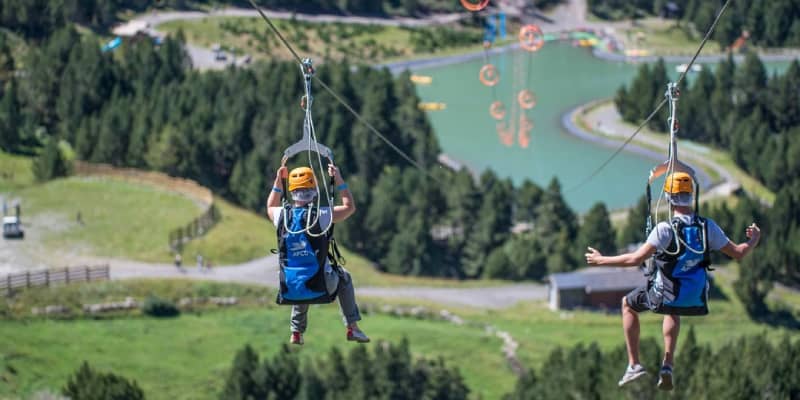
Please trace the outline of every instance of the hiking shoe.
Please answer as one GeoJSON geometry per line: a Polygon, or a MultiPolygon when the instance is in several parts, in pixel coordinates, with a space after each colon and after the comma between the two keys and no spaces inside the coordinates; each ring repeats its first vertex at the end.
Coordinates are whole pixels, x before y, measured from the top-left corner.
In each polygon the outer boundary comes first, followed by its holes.
{"type": "Polygon", "coordinates": [[[367,343],[371,341],[368,336],[364,334],[361,330],[348,327],[347,332],[347,341],[355,341],[359,343],[367,343]]]}
{"type": "Polygon", "coordinates": [[[292,344],[299,345],[303,345],[304,341],[303,336],[301,332],[292,332],[290,339],[290,343],[292,344]]]}
{"type": "Polygon", "coordinates": [[[673,385],[672,366],[665,365],[661,367],[659,374],[659,379],[657,385],[658,389],[666,391],[670,391],[673,389],[673,385]]]}
{"type": "Polygon", "coordinates": [[[620,387],[641,377],[647,374],[647,373],[643,366],[639,364],[636,364],[627,368],[625,373],[618,383],[620,387]]]}

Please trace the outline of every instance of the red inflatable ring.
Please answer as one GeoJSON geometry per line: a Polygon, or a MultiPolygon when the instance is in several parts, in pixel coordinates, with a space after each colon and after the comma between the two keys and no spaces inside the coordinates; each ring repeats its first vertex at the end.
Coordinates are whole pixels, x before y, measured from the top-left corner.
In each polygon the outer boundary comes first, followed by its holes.
{"type": "Polygon", "coordinates": [[[486,8],[489,4],[491,0],[479,0],[478,2],[474,2],[469,0],[461,0],[462,6],[468,10],[474,12],[480,11],[486,8]]]}
{"type": "Polygon", "coordinates": [[[544,44],[544,35],[540,28],[536,25],[526,25],[521,28],[519,35],[520,44],[522,49],[532,52],[539,50],[544,44]]]}
{"type": "Polygon", "coordinates": [[[489,112],[492,117],[497,120],[501,120],[505,117],[506,113],[506,109],[503,103],[499,101],[494,101],[489,108],[489,112]]]}
{"type": "Polygon", "coordinates": [[[537,103],[537,100],[534,94],[528,89],[523,89],[525,90],[520,91],[517,98],[519,104],[521,108],[526,109],[531,109],[535,107],[537,103]]]}
{"type": "Polygon", "coordinates": [[[479,74],[479,78],[482,84],[489,86],[494,86],[499,82],[500,78],[499,74],[496,68],[491,64],[485,64],[481,69],[479,74]]]}

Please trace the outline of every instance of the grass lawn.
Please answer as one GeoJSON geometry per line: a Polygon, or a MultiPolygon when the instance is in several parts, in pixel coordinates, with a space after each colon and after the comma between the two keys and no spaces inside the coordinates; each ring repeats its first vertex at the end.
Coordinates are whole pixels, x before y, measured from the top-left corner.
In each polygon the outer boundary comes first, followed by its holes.
{"type": "Polygon", "coordinates": [[[223,219],[217,223],[209,233],[188,243],[184,248],[184,259],[188,260],[198,253],[210,260],[216,265],[228,265],[241,263],[268,255],[270,249],[275,248],[277,243],[275,229],[269,221],[253,212],[238,207],[218,197],[215,200],[223,219]]]}
{"type": "MultiPolygon", "coordinates": [[[[513,309],[504,310],[494,315],[489,314],[475,318],[480,320],[493,321],[501,329],[508,330],[516,340],[520,341],[519,356],[526,365],[541,366],[554,346],[568,346],[595,341],[605,350],[615,349],[624,344],[620,315],[618,311],[607,314],[585,311],[556,313],[549,311],[544,303],[522,304],[513,309]]],[[[756,323],[750,320],[728,284],[722,284],[722,289],[726,296],[727,300],[712,300],[710,304],[710,314],[705,317],[686,317],[682,319],[684,334],[692,325],[699,341],[709,343],[715,348],[744,335],[766,335],[777,341],[787,334],[795,340],[800,339],[800,332],[756,323]]],[[[649,313],[641,316],[641,338],[652,337],[663,347],[661,336],[661,316],[649,313]]],[[[680,340],[676,359],[680,362],[680,340]]],[[[621,369],[625,366],[608,366],[621,369]]],[[[795,308],[795,316],[799,314],[795,308]]]]}
{"type": "MultiPolygon", "coordinates": [[[[275,20],[275,25],[300,53],[318,60],[347,58],[354,62],[367,64],[420,57],[428,55],[478,50],[482,39],[482,29],[477,27],[452,26],[445,29],[460,30],[458,43],[447,44],[451,39],[443,38],[435,28],[417,28],[413,30],[399,27],[335,23],[313,23],[301,21],[275,20]],[[414,34],[425,35],[437,38],[437,44],[415,49],[412,38],[414,34]]],[[[182,29],[189,43],[208,48],[217,45],[239,56],[247,53],[255,59],[290,59],[291,55],[268,28],[261,18],[239,17],[208,17],[200,20],[172,21],[159,25],[158,29],[170,34],[182,29]]]]}
{"type": "Polygon", "coordinates": [[[34,179],[31,167],[32,163],[32,158],[28,157],[13,155],[0,151],[0,193],[9,193],[29,185],[33,183],[34,179]]]}
{"type": "MultiPolygon", "coordinates": [[[[160,282],[143,281],[76,285],[55,290],[35,289],[16,297],[17,310],[35,305],[121,299],[125,295],[142,296],[150,292],[172,300],[182,296],[240,296],[244,305],[235,308],[185,313],[175,319],[155,319],[132,315],[100,320],[84,319],[61,321],[34,318],[5,320],[0,325],[0,335],[8,345],[0,346],[0,397],[26,394],[47,388],[58,389],[84,359],[100,370],[110,370],[137,381],[151,399],[193,399],[214,398],[221,388],[235,351],[248,342],[263,356],[274,354],[288,338],[288,308],[278,307],[269,302],[259,306],[253,299],[265,295],[271,299],[271,290],[232,285],[177,281],[160,282]]],[[[375,339],[396,342],[406,336],[415,355],[429,357],[443,357],[449,365],[458,367],[472,391],[486,399],[494,399],[511,390],[514,378],[500,353],[500,340],[487,334],[480,326],[469,325],[458,327],[445,322],[369,314],[360,325],[375,339]]],[[[469,321],[489,323],[509,332],[520,344],[518,353],[525,366],[539,368],[554,347],[597,342],[603,350],[620,349],[623,341],[618,313],[576,312],[552,312],[542,303],[530,303],[503,310],[449,309],[469,321]]],[[[717,347],[741,335],[762,334],[776,340],[787,334],[800,341],[800,332],[753,323],[744,313],[730,286],[735,273],[725,267],[718,275],[717,282],[726,299],[712,301],[709,317],[684,318],[684,332],[693,325],[699,341],[717,347]]],[[[346,349],[354,345],[346,343],[336,305],[314,307],[305,347],[297,349],[305,357],[320,357],[333,345],[346,349]]],[[[642,317],[642,337],[654,337],[661,344],[659,316],[647,314],[642,317]]],[[[796,291],[788,294],[793,305],[800,297],[796,291]]],[[[426,304],[435,310],[442,306],[426,304]]]]}
{"type": "Polygon", "coordinates": [[[146,261],[170,261],[167,240],[169,231],[189,222],[202,211],[190,200],[180,195],[148,186],[101,178],[69,178],[52,181],[42,185],[31,186],[21,190],[17,193],[22,199],[24,221],[28,223],[28,230],[31,235],[40,235],[45,244],[59,250],[84,252],[91,255],[128,258],[146,261]],[[79,224],[76,217],[80,211],[83,224],[79,224]]]}
{"type": "MultiPolygon", "coordinates": [[[[23,321],[3,321],[0,325],[0,335],[8,345],[0,346],[0,397],[29,394],[46,388],[58,389],[84,359],[100,370],[110,370],[137,381],[150,399],[213,399],[218,395],[235,352],[248,342],[263,356],[277,352],[289,336],[289,308],[269,304],[261,307],[250,307],[186,314],[174,319],[155,319],[135,316],[101,320],[81,319],[69,321],[58,321],[38,319],[23,321]]],[[[366,316],[362,326],[374,340],[398,342],[404,337],[408,338],[414,355],[429,357],[442,357],[452,366],[458,367],[471,389],[486,399],[494,399],[511,390],[514,379],[500,352],[501,341],[478,327],[457,328],[446,322],[400,318],[373,314],[366,316]]],[[[336,305],[313,307],[305,347],[298,349],[304,357],[318,357],[326,354],[333,345],[346,349],[355,345],[344,341],[344,331],[336,305]]]]}
{"type": "MultiPolygon", "coordinates": [[[[652,54],[661,55],[694,55],[704,32],[697,34],[692,33],[685,22],[678,26],[675,21],[652,17],[637,21],[636,27],[627,23],[618,36],[625,42],[627,48],[648,49],[652,54]]],[[[717,54],[722,52],[720,45],[714,41],[709,41],[705,46],[703,51],[707,54],[717,54]]]]}

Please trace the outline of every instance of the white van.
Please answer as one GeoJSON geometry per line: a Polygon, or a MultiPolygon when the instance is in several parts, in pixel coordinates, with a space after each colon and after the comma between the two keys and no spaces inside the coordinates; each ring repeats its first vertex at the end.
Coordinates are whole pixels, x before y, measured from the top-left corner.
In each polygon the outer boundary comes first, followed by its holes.
{"type": "Polygon", "coordinates": [[[22,228],[22,225],[18,217],[14,216],[6,216],[2,218],[3,232],[3,238],[24,238],[24,232],[22,228]]]}

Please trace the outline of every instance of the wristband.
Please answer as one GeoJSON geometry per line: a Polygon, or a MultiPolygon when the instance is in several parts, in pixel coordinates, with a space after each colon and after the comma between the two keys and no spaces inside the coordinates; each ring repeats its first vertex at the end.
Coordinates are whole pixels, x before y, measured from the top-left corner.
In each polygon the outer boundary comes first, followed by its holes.
{"type": "Polygon", "coordinates": [[[281,189],[277,187],[273,187],[272,190],[273,192],[278,193],[282,193],[282,190],[281,189]]]}
{"type": "Polygon", "coordinates": [[[347,190],[348,188],[348,187],[347,183],[343,183],[339,185],[336,188],[337,191],[347,190]]]}

